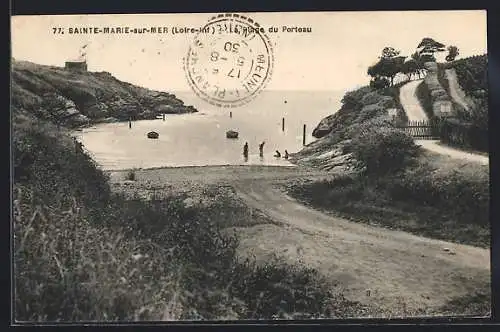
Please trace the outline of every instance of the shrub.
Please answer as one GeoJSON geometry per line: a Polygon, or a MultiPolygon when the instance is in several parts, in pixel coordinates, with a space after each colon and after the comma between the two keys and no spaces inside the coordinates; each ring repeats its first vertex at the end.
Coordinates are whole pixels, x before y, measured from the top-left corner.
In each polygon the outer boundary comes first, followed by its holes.
{"type": "Polygon", "coordinates": [[[373,78],[370,82],[370,87],[371,87],[378,90],[378,89],[382,89],[386,88],[390,86],[390,82],[387,78],[381,77],[375,77],[377,78],[373,78]]]}
{"type": "Polygon", "coordinates": [[[489,152],[489,146],[488,129],[477,125],[471,122],[464,122],[463,120],[451,119],[447,119],[441,122],[440,139],[445,143],[454,146],[472,149],[485,152],[489,152]]]}
{"type": "MultiPolygon", "coordinates": [[[[14,261],[16,274],[15,283],[15,318],[20,321],[139,320],[165,319],[164,314],[169,307],[178,310],[180,305],[175,296],[182,296],[182,290],[176,285],[175,280],[180,277],[173,267],[175,260],[168,251],[148,241],[138,241],[124,236],[120,229],[108,229],[89,224],[86,219],[83,206],[74,199],[73,204],[65,203],[59,207],[55,205],[37,205],[33,203],[35,193],[25,186],[16,186],[14,207],[15,227],[14,261]]],[[[175,312],[170,312],[170,319],[177,319],[175,312]]]]}
{"type": "Polygon", "coordinates": [[[488,91],[488,59],[486,54],[481,56],[475,56],[454,61],[452,64],[456,71],[458,80],[460,85],[468,95],[477,90],[483,90],[488,91]]]}
{"type": "Polygon", "coordinates": [[[356,110],[360,109],[363,105],[361,101],[364,95],[374,90],[370,87],[366,87],[366,86],[352,91],[347,92],[344,96],[341,101],[347,108],[356,109],[356,110]]]}
{"type": "Polygon", "coordinates": [[[359,133],[353,138],[350,149],[353,153],[354,158],[361,162],[366,168],[367,174],[382,174],[401,169],[407,165],[416,155],[418,148],[414,143],[413,138],[402,131],[396,129],[388,126],[382,127],[373,126],[373,123],[368,123],[361,127],[359,133]]]}

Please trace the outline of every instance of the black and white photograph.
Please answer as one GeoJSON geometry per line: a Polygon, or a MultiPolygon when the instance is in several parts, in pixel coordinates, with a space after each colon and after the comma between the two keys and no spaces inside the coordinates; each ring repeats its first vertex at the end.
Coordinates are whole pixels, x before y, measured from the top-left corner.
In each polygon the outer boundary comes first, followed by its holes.
{"type": "Polygon", "coordinates": [[[11,17],[11,126],[13,323],[58,323],[175,322],[382,319],[457,317],[491,318],[490,203],[487,24],[485,10],[425,10],[419,11],[227,12],[159,14],[16,15],[11,17]]]}

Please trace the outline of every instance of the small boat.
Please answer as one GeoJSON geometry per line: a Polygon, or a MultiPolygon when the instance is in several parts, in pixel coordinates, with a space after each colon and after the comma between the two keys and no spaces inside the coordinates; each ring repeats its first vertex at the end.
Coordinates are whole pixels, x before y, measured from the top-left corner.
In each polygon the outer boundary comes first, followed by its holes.
{"type": "Polygon", "coordinates": [[[231,139],[235,139],[238,138],[239,133],[235,131],[231,130],[230,130],[226,132],[226,137],[231,139]]]}
{"type": "Polygon", "coordinates": [[[148,133],[147,136],[148,138],[153,139],[157,139],[159,138],[159,134],[156,132],[152,131],[148,133]]]}

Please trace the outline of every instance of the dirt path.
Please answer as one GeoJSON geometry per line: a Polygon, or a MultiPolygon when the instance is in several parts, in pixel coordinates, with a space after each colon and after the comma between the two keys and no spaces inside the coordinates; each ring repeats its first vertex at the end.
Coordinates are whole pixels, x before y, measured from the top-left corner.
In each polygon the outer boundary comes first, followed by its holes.
{"type": "MultiPolygon", "coordinates": [[[[137,171],[138,181],[155,181],[181,186],[189,186],[213,184],[229,184],[235,189],[238,196],[252,209],[256,209],[271,219],[272,223],[239,228],[242,254],[253,254],[264,260],[274,254],[285,257],[289,262],[297,262],[317,268],[332,281],[344,288],[345,297],[377,306],[382,315],[389,313],[396,315],[416,313],[418,309],[438,308],[452,298],[469,294],[478,288],[490,283],[490,259],[489,250],[424,238],[401,232],[356,223],[328,215],[305,206],[291,198],[283,192],[282,185],[292,180],[305,180],[331,177],[328,173],[295,167],[194,167],[137,171]],[[452,253],[444,251],[449,248],[452,253]]],[[[111,176],[117,178],[124,173],[116,173],[111,176]]]]}
{"type": "Polygon", "coordinates": [[[423,79],[418,79],[420,80],[411,81],[404,85],[400,87],[400,102],[404,109],[407,115],[409,121],[418,121],[427,120],[427,116],[425,112],[421,106],[416,94],[416,89],[421,82],[423,82],[423,79]]]}
{"type": "Polygon", "coordinates": [[[445,72],[445,76],[448,81],[449,88],[449,92],[452,99],[457,103],[461,105],[464,109],[468,110],[470,108],[469,107],[466,101],[466,97],[458,82],[458,79],[456,73],[454,69],[446,69],[445,72]]]}
{"type": "Polygon", "coordinates": [[[440,141],[432,140],[419,140],[414,143],[421,146],[425,149],[439,154],[451,157],[455,159],[459,159],[476,162],[482,165],[489,165],[489,157],[487,156],[455,149],[440,143],[440,141]]]}
{"type": "MultiPolygon", "coordinates": [[[[418,121],[427,120],[427,115],[421,106],[416,94],[416,87],[424,80],[414,80],[400,87],[400,101],[410,121],[418,121]]],[[[438,140],[417,140],[415,143],[430,151],[451,157],[457,159],[467,160],[477,162],[484,165],[488,165],[489,161],[488,157],[483,155],[467,152],[440,144],[438,140]]]]}
{"type": "Polygon", "coordinates": [[[316,210],[306,207],[288,196],[276,187],[263,181],[249,182],[243,181],[235,185],[238,193],[250,206],[261,211],[276,222],[282,223],[283,227],[272,225],[261,225],[244,230],[243,245],[254,251],[265,253],[277,252],[292,261],[300,260],[318,269],[333,280],[340,282],[345,288],[345,295],[351,299],[380,306],[381,312],[402,313],[402,304],[410,314],[420,309],[438,308],[451,298],[468,294],[479,284],[489,283],[490,273],[490,256],[488,250],[415,236],[407,233],[359,224],[325,214],[316,210]],[[443,248],[449,248],[453,254],[446,252],[443,248]]]}

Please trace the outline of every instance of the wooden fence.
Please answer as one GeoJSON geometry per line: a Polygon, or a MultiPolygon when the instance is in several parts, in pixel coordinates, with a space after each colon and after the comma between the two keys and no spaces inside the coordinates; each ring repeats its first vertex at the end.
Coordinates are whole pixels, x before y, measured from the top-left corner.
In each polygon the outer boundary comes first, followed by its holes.
{"type": "Polygon", "coordinates": [[[440,126],[437,122],[426,120],[420,121],[409,121],[405,124],[397,126],[399,128],[403,130],[408,134],[413,137],[417,139],[431,139],[435,140],[439,139],[439,130],[440,126]]]}

